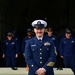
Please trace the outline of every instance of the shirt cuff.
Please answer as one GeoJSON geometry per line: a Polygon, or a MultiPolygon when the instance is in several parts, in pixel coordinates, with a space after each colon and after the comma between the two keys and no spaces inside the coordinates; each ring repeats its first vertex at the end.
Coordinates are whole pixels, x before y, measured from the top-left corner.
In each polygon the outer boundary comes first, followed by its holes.
{"type": "Polygon", "coordinates": [[[44,69],[44,72],[46,72],[46,69],[42,68],[44,69]]]}

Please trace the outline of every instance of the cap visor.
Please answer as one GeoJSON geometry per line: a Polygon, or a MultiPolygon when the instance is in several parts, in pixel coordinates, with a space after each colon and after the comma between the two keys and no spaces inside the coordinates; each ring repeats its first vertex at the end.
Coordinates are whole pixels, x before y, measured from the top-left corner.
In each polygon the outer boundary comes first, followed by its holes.
{"type": "Polygon", "coordinates": [[[66,32],[66,34],[72,34],[70,32],[66,32]]]}

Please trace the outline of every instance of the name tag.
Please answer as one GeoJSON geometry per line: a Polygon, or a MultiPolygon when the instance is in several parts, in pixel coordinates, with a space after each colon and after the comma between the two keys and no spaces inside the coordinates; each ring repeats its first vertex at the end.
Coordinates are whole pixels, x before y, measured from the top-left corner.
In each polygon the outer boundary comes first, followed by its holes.
{"type": "Polygon", "coordinates": [[[66,43],[65,41],[64,43],[66,43]]]}
{"type": "Polygon", "coordinates": [[[31,47],[37,46],[35,45],[31,45],[31,47]]]}
{"type": "Polygon", "coordinates": [[[70,41],[73,43],[74,43],[74,41],[70,41]]]}
{"type": "Polygon", "coordinates": [[[7,42],[6,44],[8,44],[7,42]]]}

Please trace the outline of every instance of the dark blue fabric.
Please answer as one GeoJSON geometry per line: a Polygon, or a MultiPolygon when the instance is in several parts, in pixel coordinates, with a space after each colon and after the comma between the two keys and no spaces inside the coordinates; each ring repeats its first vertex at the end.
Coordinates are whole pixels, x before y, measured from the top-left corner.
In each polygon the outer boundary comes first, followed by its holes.
{"type": "Polygon", "coordinates": [[[58,44],[58,38],[57,40],[56,36],[52,35],[53,36],[48,36],[47,34],[47,38],[48,37],[53,41],[56,48],[57,53],[59,51],[58,44]]]}
{"type": "Polygon", "coordinates": [[[26,63],[28,64],[29,68],[29,74],[27,75],[35,75],[36,70],[40,68],[41,67],[43,67],[46,71],[46,75],[54,75],[53,70],[53,66],[48,66],[46,65],[50,62],[55,62],[56,60],[56,56],[54,50],[54,45],[53,41],[49,39],[49,38],[45,36],[46,37],[43,37],[42,41],[40,44],[37,38],[35,37],[27,41],[25,49],[26,63]],[[42,60],[39,58],[42,57],[42,60]],[[42,64],[39,63],[42,61],[42,64]],[[40,54],[41,53],[43,54],[40,54]]]}
{"type": "Polygon", "coordinates": [[[31,38],[25,37],[22,42],[22,53],[25,53],[25,46],[27,41],[32,38],[31,36],[31,38]]]}
{"type": "Polygon", "coordinates": [[[60,54],[60,56],[63,56],[64,62],[65,67],[67,68],[71,68],[73,71],[74,73],[75,71],[75,38],[72,38],[72,37],[68,39],[66,38],[62,38],[60,42],[59,48],[60,54]]]}
{"type": "Polygon", "coordinates": [[[60,55],[63,56],[75,56],[75,38],[69,38],[71,39],[63,38],[62,38],[60,42],[59,47],[60,55]]]}
{"type": "Polygon", "coordinates": [[[75,56],[64,56],[64,64],[66,68],[71,68],[74,72],[75,70],[75,56]]]}
{"type": "Polygon", "coordinates": [[[8,66],[12,66],[10,67],[15,66],[16,62],[15,61],[16,57],[15,59],[15,55],[19,53],[19,46],[16,40],[13,40],[13,39],[9,41],[8,39],[4,41],[3,46],[3,54],[5,54],[6,62],[7,67],[8,66]]]}

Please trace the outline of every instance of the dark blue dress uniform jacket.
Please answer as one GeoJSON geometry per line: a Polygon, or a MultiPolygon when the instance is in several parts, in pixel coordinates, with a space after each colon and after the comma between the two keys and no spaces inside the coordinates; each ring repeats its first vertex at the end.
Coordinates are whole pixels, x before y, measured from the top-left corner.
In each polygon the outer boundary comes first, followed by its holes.
{"type": "Polygon", "coordinates": [[[25,53],[25,48],[26,42],[30,39],[32,38],[25,37],[22,42],[22,53],[25,53]]]}
{"type": "Polygon", "coordinates": [[[59,47],[60,55],[63,56],[75,56],[75,38],[72,38],[72,37],[69,39],[68,39],[64,37],[64,38],[61,39],[59,47]]]}
{"type": "Polygon", "coordinates": [[[14,41],[15,39],[18,44],[19,50],[20,53],[21,46],[21,42],[19,37],[18,36],[14,36],[13,39],[14,41]]]}
{"type": "Polygon", "coordinates": [[[35,73],[39,68],[43,67],[46,71],[46,75],[54,75],[53,68],[54,62],[55,64],[56,56],[54,50],[54,42],[53,44],[52,39],[51,41],[48,37],[44,36],[42,40],[42,42],[39,42],[37,38],[35,37],[29,40],[27,43],[25,48],[26,62],[28,64],[29,68],[29,74],[27,75],[35,75],[35,73]]]}
{"type": "Polygon", "coordinates": [[[51,35],[53,36],[48,36],[47,34],[47,38],[48,37],[53,41],[56,48],[57,49],[55,49],[57,53],[59,48],[58,47],[58,41],[56,37],[57,36],[51,35]]]}
{"type": "Polygon", "coordinates": [[[10,42],[7,38],[4,42],[3,47],[3,54],[6,54],[6,56],[12,56],[16,54],[18,54],[19,50],[19,46],[17,42],[15,41],[17,40],[12,39],[10,42]]]}
{"type": "Polygon", "coordinates": [[[72,38],[72,37],[68,39],[66,38],[62,38],[62,41],[61,39],[59,47],[60,55],[65,57],[63,58],[64,60],[64,66],[67,68],[71,68],[74,73],[75,71],[75,38],[72,38]]]}

